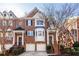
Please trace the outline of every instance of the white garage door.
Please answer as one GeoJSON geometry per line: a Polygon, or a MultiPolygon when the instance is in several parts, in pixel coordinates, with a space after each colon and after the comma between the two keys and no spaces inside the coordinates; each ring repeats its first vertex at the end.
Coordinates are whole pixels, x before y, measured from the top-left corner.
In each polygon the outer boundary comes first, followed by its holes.
{"type": "Polygon", "coordinates": [[[35,44],[26,44],[26,51],[35,51],[35,44]]]}
{"type": "Polygon", "coordinates": [[[46,51],[46,44],[44,44],[40,43],[42,44],[37,44],[37,51],[46,51]]]}

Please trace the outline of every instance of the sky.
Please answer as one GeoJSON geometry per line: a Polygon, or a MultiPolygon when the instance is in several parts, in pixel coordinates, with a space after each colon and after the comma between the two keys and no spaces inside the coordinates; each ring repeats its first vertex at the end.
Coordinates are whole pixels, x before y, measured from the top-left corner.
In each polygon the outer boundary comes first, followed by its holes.
{"type": "MultiPolygon", "coordinates": [[[[40,9],[47,3],[0,3],[0,12],[3,12],[4,10],[8,12],[8,11],[12,10],[17,17],[22,17],[26,14],[24,13],[28,14],[34,7],[38,7],[36,8],[40,9]]],[[[59,9],[61,5],[61,3],[59,4],[59,3],[54,5],[57,7],[54,7],[59,9]]]]}
{"type": "Polygon", "coordinates": [[[21,17],[25,15],[25,13],[29,13],[34,7],[40,8],[41,6],[42,5],[44,4],[33,4],[31,3],[32,4],[26,3],[11,3],[13,4],[9,3],[0,3],[0,12],[3,12],[4,10],[8,12],[8,11],[12,10],[17,17],[21,17]]]}
{"type": "Polygon", "coordinates": [[[8,12],[8,11],[12,10],[17,17],[22,17],[26,14],[24,13],[28,14],[34,7],[38,7],[36,8],[41,9],[44,4],[42,3],[0,3],[0,12],[3,12],[4,10],[8,12]]]}

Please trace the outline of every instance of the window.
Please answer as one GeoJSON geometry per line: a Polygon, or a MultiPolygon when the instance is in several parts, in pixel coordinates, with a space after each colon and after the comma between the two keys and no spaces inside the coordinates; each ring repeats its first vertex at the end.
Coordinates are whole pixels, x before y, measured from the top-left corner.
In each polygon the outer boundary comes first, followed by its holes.
{"type": "Polygon", "coordinates": [[[28,26],[31,26],[32,24],[32,20],[28,20],[28,26]]]}
{"type": "Polygon", "coordinates": [[[12,24],[13,26],[12,21],[8,21],[8,26],[12,26],[12,24]]]}
{"type": "Polygon", "coordinates": [[[44,31],[36,31],[36,36],[44,36],[44,31]]]}
{"type": "Polygon", "coordinates": [[[12,39],[12,32],[6,32],[5,37],[7,37],[8,40],[12,39]]]}
{"type": "Polygon", "coordinates": [[[77,30],[73,29],[75,30],[72,30],[72,34],[74,38],[74,41],[77,41],[77,30]]]}
{"type": "Polygon", "coordinates": [[[3,26],[7,26],[7,21],[3,21],[3,26]]]}
{"type": "Polygon", "coordinates": [[[41,20],[37,20],[37,25],[43,25],[43,21],[41,20]]]}
{"type": "Polygon", "coordinates": [[[27,31],[27,36],[33,36],[33,31],[27,31]]]}
{"type": "Polygon", "coordinates": [[[6,17],[6,14],[4,14],[4,17],[6,17]]]}
{"type": "Polygon", "coordinates": [[[12,14],[9,15],[12,16],[12,14]]]}
{"type": "Polygon", "coordinates": [[[16,24],[16,28],[20,27],[20,25],[18,24],[16,24]]]}
{"type": "Polygon", "coordinates": [[[0,33],[0,37],[3,37],[3,33],[1,31],[0,33]]]}
{"type": "Polygon", "coordinates": [[[2,21],[0,21],[0,26],[2,26],[2,21]]]}
{"type": "Polygon", "coordinates": [[[38,36],[42,36],[42,31],[38,31],[38,36]]]}

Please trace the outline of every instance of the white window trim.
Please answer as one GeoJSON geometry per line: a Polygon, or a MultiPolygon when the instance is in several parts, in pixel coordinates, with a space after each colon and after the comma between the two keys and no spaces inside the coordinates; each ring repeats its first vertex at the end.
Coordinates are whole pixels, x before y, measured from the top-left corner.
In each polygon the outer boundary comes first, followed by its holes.
{"type": "Polygon", "coordinates": [[[32,26],[32,20],[27,20],[28,26],[32,26]]]}
{"type": "Polygon", "coordinates": [[[35,26],[45,26],[45,20],[43,19],[35,19],[35,26]],[[37,25],[37,22],[38,20],[43,21],[43,25],[37,25]]]}

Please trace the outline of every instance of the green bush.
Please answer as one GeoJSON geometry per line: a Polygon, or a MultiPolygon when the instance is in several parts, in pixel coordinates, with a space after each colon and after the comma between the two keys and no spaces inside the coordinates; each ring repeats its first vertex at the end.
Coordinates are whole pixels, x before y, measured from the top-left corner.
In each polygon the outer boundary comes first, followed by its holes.
{"type": "Polygon", "coordinates": [[[14,48],[12,51],[11,50],[9,55],[18,55],[24,52],[24,48],[22,47],[16,47],[18,48],[14,48]]]}
{"type": "Polygon", "coordinates": [[[75,51],[79,51],[79,47],[74,47],[75,51]]]}
{"type": "Polygon", "coordinates": [[[71,48],[71,52],[75,52],[75,49],[73,48],[71,48]]]}
{"type": "Polygon", "coordinates": [[[0,54],[0,56],[6,56],[4,54],[0,54]]]}
{"type": "Polygon", "coordinates": [[[76,52],[71,52],[71,55],[74,56],[79,56],[79,51],[74,51],[76,52]]]}
{"type": "Polygon", "coordinates": [[[79,42],[74,42],[73,47],[79,47],[79,42]]]}
{"type": "Polygon", "coordinates": [[[64,46],[62,45],[60,45],[60,50],[61,54],[64,54],[64,46]]]}
{"type": "Polygon", "coordinates": [[[64,49],[64,53],[70,54],[69,53],[71,52],[71,48],[66,48],[64,49]]]}
{"type": "Polygon", "coordinates": [[[46,48],[47,53],[51,53],[52,52],[51,47],[50,45],[47,45],[46,48]]]}

